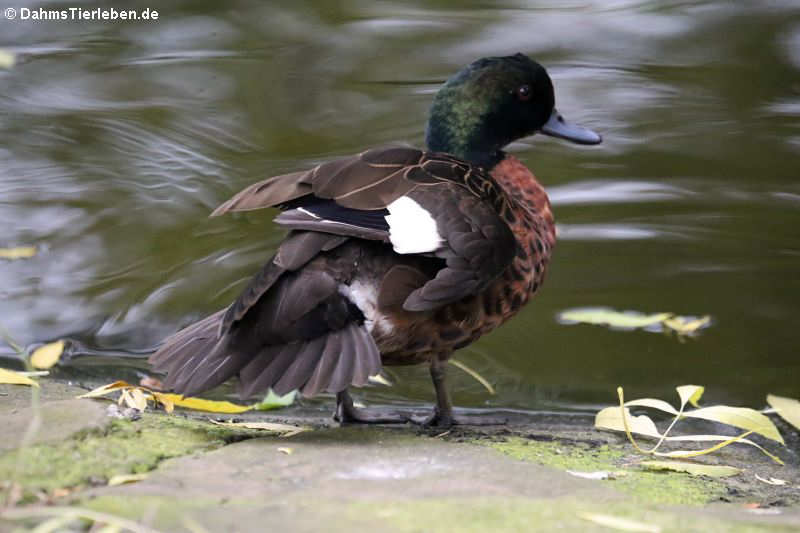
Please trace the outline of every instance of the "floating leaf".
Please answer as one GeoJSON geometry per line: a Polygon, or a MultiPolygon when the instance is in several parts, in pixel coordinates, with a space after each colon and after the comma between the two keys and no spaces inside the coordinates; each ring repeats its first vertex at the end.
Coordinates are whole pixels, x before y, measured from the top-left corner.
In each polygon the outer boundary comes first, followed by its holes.
{"type": "Polygon", "coordinates": [[[697,331],[710,325],[711,321],[711,317],[707,315],[699,318],[693,317],[689,317],[675,316],[668,318],[663,321],[663,325],[681,335],[691,335],[697,332],[697,331]]]}
{"type": "Polygon", "coordinates": [[[115,486],[135,482],[141,481],[147,478],[149,474],[147,473],[141,473],[139,474],[134,474],[116,475],[111,477],[108,481],[107,486],[115,486]]]}
{"type": "Polygon", "coordinates": [[[286,455],[290,455],[293,453],[293,449],[288,447],[279,447],[277,450],[277,451],[286,455]]]}
{"type": "Polygon", "coordinates": [[[739,474],[743,470],[729,466],[700,464],[681,461],[644,461],[639,464],[649,470],[668,470],[688,473],[695,476],[702,475],[712,477],[727,477],[739,474]]]}
{"type": "Polygon", "coordinates": [[[2,368],[0,368],[0,384],[26,385],[29,386],[39,387],[39,384],[35,381],[24,375],[14,371],[2,368]]]}
{"type": "Polygon", "coordinates": [[[10,69],[15,65],[16,61],[16,55],[8,50],[0,49],[0,68],[6,69],[10,69]]]}
{"type": "Polygon", "coordinates": [[[5,248],[0,248],[0,259],[14,260],[31,258],[35,256],[38,250],[35,246],[21,246],[23,247],[5,248]]]}
{"type": "Polygon", "coordinates": [[[221,401],[209,400],[192,397],[186,397],[177,394],[163,393],[159,393],[157,397],[169,400],[173,405],[190,409],[215,413],[236,414],[251,410],[254,407],[236,404],[226,401],[221,401]]]}
{"type": "Polygon", "coordinates": [[[762,478],[759,474],[755,474],[755,478],[760,481],[770,485],[778,486],[782,486],[787,485],[788,482],[784,480],[772,477],[768,478],[762,478]]]}
{"type": "Polygon", "coordinates": [[[767,397],[767,403],[773,408],[774,408],[778,415],[794,427],[800,430],[800,401],[793,399],[769,394],[767,397]]]}
{"type": "Polygon", "coordinates": [[[33,367],[39,369],[48,369],[55,365],[59,360],[64,350],[65,344],[63,340],[56,341],[46,344],[34,350],[30,357],[30,362],[33,367]]]}
{"type": "Polygon", "coordinates": [[[465,364],[459,361],[450,358],[449,363],[463,371],[468,374],[481,384],[492,395],[496,394],[494,387],[482,376],[476,371],[472,369],[465,364]]]}
{"type": "Polygon", "coordinates": [[[662,527],[653,524],[649,524],[611,515],[595,513],[580,513],[579,516],[584,519],[603,526],[622,531],[650,533],[661,533],[662,527]]]}
{"type": "Polygon", "coordinates": [[[271,388],[268,393],[262,401],[251,406],[254,410],[270,410],[288,406],[295,402],[297,391],[292,391],[282,396],[278,396],[271,388]]]}
{"type": "Polygon", "coordinates": [[[251,429],[268,431],[281,434],[285,437],[289,437],[312,429],[310,427],[268,422],[225,422],[209,420],[214,424],[237,429],[251,429]]]}
{"type": "Polygon", "coordinates": [[[657,313],[648,315],[636,312],[621,312],[608,308],[597,307],[599,308],[580,308],[563,311],[558,316],[559,320],[564,323],[582,323],[607,326],[624,329],[636,329],[656,325],[673,316],[673,313],[657,313]]]}

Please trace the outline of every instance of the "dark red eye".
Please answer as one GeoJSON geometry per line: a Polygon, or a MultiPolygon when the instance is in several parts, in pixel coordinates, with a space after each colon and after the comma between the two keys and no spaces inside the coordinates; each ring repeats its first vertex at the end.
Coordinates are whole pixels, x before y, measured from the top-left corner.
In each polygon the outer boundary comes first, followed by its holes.
{"type": "Polygon", "coordinates": [[[527,101],[532,97],[532,92],[530,86],[526,84],[519,87],[516,91],[517,98],[521,101],[527,101]]]}

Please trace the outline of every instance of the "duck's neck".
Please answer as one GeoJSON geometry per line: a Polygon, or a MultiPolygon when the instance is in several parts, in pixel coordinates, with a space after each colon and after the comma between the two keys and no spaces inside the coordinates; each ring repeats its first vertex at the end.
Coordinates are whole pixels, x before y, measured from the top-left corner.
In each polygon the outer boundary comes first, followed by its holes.
{"type": "Polygon", "coordinates": [[[502,144],[487,133],[478,124],[479,117],[474,117],[468,109],[464,114],[456,113],[451,108],[436,104],[431,108],[431,115],[426,128],[426,145],[430,151],[447,153],[489,171],[502,160],[505,155],[501,150],[502,144]]]}

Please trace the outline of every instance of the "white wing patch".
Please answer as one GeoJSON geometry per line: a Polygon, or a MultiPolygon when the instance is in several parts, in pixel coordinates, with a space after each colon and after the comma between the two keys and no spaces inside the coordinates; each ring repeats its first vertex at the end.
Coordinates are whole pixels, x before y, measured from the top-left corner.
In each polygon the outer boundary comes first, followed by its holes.
{"type": "Polygon", "coordinates": [[[431,252],[439,248],[443,240],[438,232],[436,223],[431,214],[411,198],[403,196],[386,206],[390,214],[384,217],[389,226],[389,235],[394,251],[400,254],[409,254],[431,252]]]}

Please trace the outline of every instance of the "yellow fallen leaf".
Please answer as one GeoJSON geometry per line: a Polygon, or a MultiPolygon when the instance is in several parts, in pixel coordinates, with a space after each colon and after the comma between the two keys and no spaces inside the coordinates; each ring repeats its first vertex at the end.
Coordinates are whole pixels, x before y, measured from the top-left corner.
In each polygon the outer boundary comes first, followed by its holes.
{"type": "Polygon", "coordinates": [[[753,409],[747,408],[717,405],[684,412],[683,416],[724,423],[739,428],[757,433],[769,439],[785,444],[783,439],[774,423],[765,415],[753,409]]]}
{"type": "Polygon", "coordinates": [[[639,464],[649,470],[668,470],[687,473],[695,476],[702,475],[712,477],[727,477],[739,474],[742,470],[734,467],[721,465],[709,465],[693,463],[682,461],[643,461],[639,464]]]}
{"type": "Polygon", "coordinates": [[[26,376],[14,371],[2,368],[0,368],[0,384],[26,385],[29,386],[39,387],[39,384],[35,381],[26,376]]]}
{"type": "Polygon", "coordinates": [[[15,65],[16,61],[16,55],[9,51],[0,48],[0,68],[9,69],[15,65]]]}
{"type": "MultiPolygon", "coordinates": [[[[657,399],[642,399],[624,402],[624,408],[616,407],[605,408],[598,412],[595,419],[595,428],[625,432],[633,446],[641,453],[663,457],[679,457],[683,458],[694,457],[710,453],[735,442],[739,442],[756,448],[779,464],[783,464],[782,460],[756,443],[745,438],[752,430],[735,437],[720,435],[696,435],[668,436],[669,431],[681,416],[687,416],[694,411],[682,413],[667,403],[657,399]],[[655,408],[673,414],[675,418],[669,428],[662,434],[651,419],[645,415],[631,416],[628,406],[641,406],[655,408]],[[677,442],[681,441],[696,442],[717,442],[717,444],[702,450],[679,450],[668,452],[657,451],[663,441],[677,442]],[[633,437],[634,434],[660,440],[653,448],[646,450],[640,447],[633,437]]],[[[696,388],[693,392],[690,388],[696,386],[686,386],[683,390],[684,402],[699,398],[696,388]]],[[[621,386],[618,390],[621,404],[623,402],[621,386]]],[[[682,402],[681,410],[685,407],[682,402]]]]}
{"type": "Polygon", "coordinates": [[[76,397],[79,398],[95,398],[104,396],[109,393],[115,390],[123,389],[127,387],[131,387],[133,386],[124,381],[117,381],[110,384],[105,385],[94,389],[93,390],[76,397]]]}
{"type": "Polygon", "coordinates": [[[675,316],[664,320],[663,325],[681,335],[690,335],[701,329],[711,324],[711,317],[707,315],[697,318],[691,318],[679,316],[675,316]]]}
{"type": "Polygon", "coordinates": [[[30,357],[30,362],[33,367],[39,369],[48,369],[55,365],[59,360],[64,350],[65,342],[62,340],[57,341],[46,344],[34,350],[30,357]]]}
{"type": "Polygon", "coordinates": [[[173,405],[190,409],[217,413],[234,414],[245,412],[250,410],[254,407],[240,405],[225,401],[208,400],[194,397],[185,397],[181,395],[168,393],[159,393],[159,397],[170,401],[173,405]]]}
{"type": "Polygon", "coordinates": [[[646,314],[634,312],[621,312],[608,308],[580,308],[563,311],[558,316],[559,320],[566,323],[582,323],[598,325],[604,325],[617,328],[628,329],[636,329],[659,324],[673,316],[673,313],[664,313],[646,314]]]}
{"type": "Polygon", "coordinates": [[[135,482],[141,481],[147,478],[149,474],[147,473],[141,473],[139,474],[132,474],[116,475],[111,477],[108,481],[107,486],[115,486],[135,482]]]}
{"type": "Polygon", "coordinates": [[[147,398],[141,388],[134,388],[130,390],[130,395],[132,402],[132,407],[134,407],[140,411],[146,410],[147,406],[147,398]]]}
{"type": "Polygon", "coordinates": [[[681,406],[684,407],[688,402],[695,407],[699,407],[698,403],[704,392],[704,387],[693,385],[685,385],[676,387],[676,391],[677,391],[681,400],[681,406]]]}
{"type": "Polygon", "coordinates": [[[644,523],[629,519],[610,515],[595,513],[580,513],[579,516],[584,519],[603,526],[622,531],[650,533],[660,533],[663,529],[657,525],[644,523]]]}
{"type": "Polygon", "coordinates": [[[766,478],[761,477],[759,474],[755,474],[755,478],[760,481],[770,485],[779,486],[783,486],[788,484],[788,482],[784,480],[772,477],[766,478]]]}
{"type": "Polygon", "coordinates": [[[783,419],[796,428],[800,430],[800,401],[790,398],[783,397],[769,394],[767,397],[767,402],[777,413],[783,419]]]}
{"type": "Polygon", "coordinates": [[[293,449],[288,447],[279,447],[277,450],[277,451],[286,455],[290,455],[293,453],[293,449]]]}
{"type": "Polygon", "coordinates": [[[312,429],[310,427],[268,422],[223,422],[212,420],[208,420],[212,423],[218,425],[236,429],[248,429],[263,430],[281,434],[286,438],[312,429]]]}
{"type": "Polygon", "coordinates": [[[38,250],[35,246],[21,246],[23,247],[5,248],[0,248],[0,259],[14,260],[31,258],[35,256],[38,250]]]}

